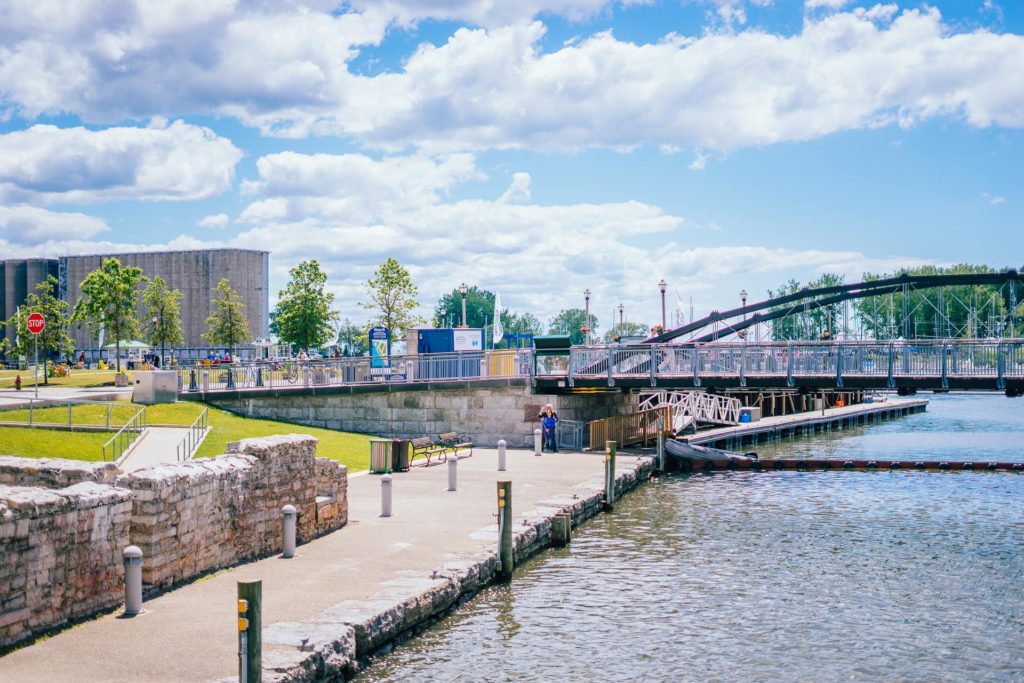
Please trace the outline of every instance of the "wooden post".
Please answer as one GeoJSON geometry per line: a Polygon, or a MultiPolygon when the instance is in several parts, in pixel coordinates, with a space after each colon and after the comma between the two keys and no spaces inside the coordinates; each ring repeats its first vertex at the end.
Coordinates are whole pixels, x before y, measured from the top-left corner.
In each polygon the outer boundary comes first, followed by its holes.
{"type": "Polygon", "coordinates": [[[239,676],[240,683],[260,683],[261,677],[261,580],[251,582],[237,582],[237,596],[239,603],[239,676]]]}
{"type": "Polygon", "coordinates": [[[614,504],[615,470],[615,463],[617,442],[613,441],[606,441],[606,447],[605,470],[605,494],[604,509],[610,512],[613,508],[614,504]]]}
{"type": "Polygon", "coordinates": [[[497,481],[499,531],[499,573],[500,577],[507,580],[511,578],[514,566],[512,530],[511,481],[497,481]]]}
{"type": "Polygon", "coordinates": [[[571,514],[567,512],[559,512],[552,518],[551,529],[552,544],[561,547],[569,544],[571,540],[571,535],[572,521],[571,514]]]}

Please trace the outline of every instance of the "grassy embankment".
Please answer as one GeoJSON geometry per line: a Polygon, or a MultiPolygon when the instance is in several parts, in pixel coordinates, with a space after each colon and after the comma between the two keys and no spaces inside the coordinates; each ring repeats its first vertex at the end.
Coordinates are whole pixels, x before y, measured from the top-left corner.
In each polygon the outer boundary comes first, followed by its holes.
{"type": "MultiPolygon", "coordinates": [[[[244,418],[222,410],[210,407],[209,414],[210,431],[197,452],[196,457],[210,457],[222,454],[228,442],[254,437],[296,433],[312,435],[320,440],[317,452],[319,456],[335,459],[356,472],[369,467],[369,436],[275,421],[244,418]]],[[[2,426],[3,422],[28,421],[28,410],[0,411],[0,454],[14,454],[26,457],[59,457],[86,460],[101,460],[101,446],[111,435],[107,433],[92,433],[9,427],[2,426]]],[[[147,407],[147,422],[152,425],[189,426],[200,413],[203,405],[191,402],[178,402],[147,407]]],[[[73,424],[105,424],[106,407],[74,405],[72,409],[73,424]]],[[[67,406],[57,406],[33,411],[33,421],[67,423],[67,406]]],[[[126,422],[138,407],[130,405],[117,405],[112,410],[111,425],[117,427],[126,422]]]]}

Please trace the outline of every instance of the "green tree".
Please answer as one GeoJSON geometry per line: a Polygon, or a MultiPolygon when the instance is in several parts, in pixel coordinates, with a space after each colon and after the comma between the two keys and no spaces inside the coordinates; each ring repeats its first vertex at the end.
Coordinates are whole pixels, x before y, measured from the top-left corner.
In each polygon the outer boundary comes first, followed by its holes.
{"type": "Polygon", "coordinates": [[[360,356],[364,355],[368,352],[369,348],[367,331],[352,323],[352,321],[347,318],[339,324],[336,342],[341,352],[345,356],[360,356]]]}
{"type": "Polygon", "coordinates": [[[542,334],[543,328],[542,324],[533,314],[526,312],[519,314],[503,312],[501,317],[505,332],[508,334],[532,334],[537,335],[542,334]]]}
{"type": "Polygon", "coordinates": [[[606,344],[618,341],[621,337],[641,337],[646,338],[650,332],[650,327],[643,323],[639,322],[624,321],[623,323],[617,324],[604,333],[603,340],[606,344]]]}
{"type": "Polygon", "coordinates": [[[339,318],[338,312],[332,309],[335,297],[333,293],[326,291],[327,276],[321,269],[317,260],[312,259],[302,262],[290,270],[290,280],[285,289],[279,292],[279,302],[274,311],[273,318],[277,335],[283,343],[293,344],[306,351],[324,346],[337,336],[333,325],[339,318]]]}
{"type": "MultiPolygon", "coordinates": [[[[584,309],[572,308],[563,310],[549,322],[549,334],[567,334],[570,338],[570,343],[576,345],[585,343],[585,335],[582,328],[586,322],[586,314],[584,309]]],[[[596,330],[598,326],[598,320],[595,314],[590,314],[591,335],[592,339],[596,338],[596,330]]]]}
{"type": "MultiPolygon", "coordinates": [[[[16,314],[6,321],[0,322],[1,326],[13,326],[17,329],[16,344],[10,344],[5,340],[0,344],[4,351],[19,355],[30,355],[34,352],[36,341],[43,354],[44,361],[51,353],[66,357],[72,354],[75,345],[68,331],[71,323],[68,303],[55,296],[58,285],[57,279],[49,275],[47,280],[38,284],[35,292],[29,293],[24,304],[16,314]],[[33,335],[27,331],[26,320],[31,313],[39,313],[43,315],[46,323],[43,331],[38,335],[33,335]]],[[[48,384],[48,373],[44,373],[44,384],[48,384]]]]}
{"type": "MultiPolygon", "coordinates": [[[[466,298],[466,325],[471,328],[482,328],[490,322],[494,311],[495,296],[493,292],[473,286],[467,289],[466,298]]],[[[462,321],[462,294],[457,288],[441,296],[434,309],[434,318],[440,328],[448,324],[454,327],[460,326],[462,321]]]]}
{"type": "Polygon", "coordinates": [[[80,285],[81,297],[75,306],[72,320],[90,325],[95,339],[101,328],[114,338],[116,350],[116,370],[120,373],[120,342],[136,337],[139,325],[136,315],[136,304],[138,296],[138,286],[142,276],[142,269],[134,266],[123,266],[117,258],[104,258],[101,267],[87,275],[80,285]]]}
{"type": "Polygon", "coordinates": [[[161,348],[160,363],[166,363],[165,345],[183,345],[184,340],[181,322],[180,303],[183,295],[178,289],[171,289],[160,276],[148,281],[142,295],[147,317],[146,336],[148,343],[161,348]]]}
{"type": "Polygon", "coordinates": [[[390,257],[381,264],[370,279],[365,283],[366,293],[369,300],[360,305],[373,312],[368,326],[382,326],[391,330],[392,339],[400,339],[407,329],[423,321],[412,313],[418,305],[417,299],[418,290],[409,273],[396,259],[390,257]]]}
{"type": "Polygon", "coordinates": [[[248,337],[248,323],[244,308],[244,304],[240,296],[231,286],[228,278],[221,278],[215,289],[216,295],[211,301],[213,311],[206,321],[209,330],[201,336],[211,344],[218,346],[226,346],[233,350],[235,346],[248,337]]]}
{"type": "MultiPolygon", "coordinates": [[[[771,320],[772,330],[772,338],[776,340],[827,339],[836,336],[842,325],[842,304],[819,306],[812,303],[805,304],[798,301],[772,308],[772,310],[790,310],[791,314],[771,320]]],[[[825,273],[805,286],[792,278],[776,290],[768,290],[769,299],[796,293],[803,289],[813,289],[841,285],[844,279],[841,274],[825,273]]]]}

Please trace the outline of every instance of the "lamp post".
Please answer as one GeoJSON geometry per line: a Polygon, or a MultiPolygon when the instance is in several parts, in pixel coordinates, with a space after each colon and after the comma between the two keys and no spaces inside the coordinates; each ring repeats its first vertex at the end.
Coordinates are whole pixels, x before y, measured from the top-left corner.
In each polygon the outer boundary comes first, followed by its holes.
{"type": "MultiPolygon", "coordinates": [[[[739,294],[741,298],[741,307],[745,309],[748,293],[745,289],[741,289],[739,294]]],[[[745,329],[740,332],[739,336],[745,341],[747,336],[747,331],[745,329]]],[[[742,318],[745,323],[747,317],[744,311],[742,318]]]]}
{"type": "Polygon", "coordinates": [[[466,296],[468,289],[467,285],[463,282],[459,287],[459,291],[461,295],[462,303],[462,321],[461,328],[467,328],[466,315],[466,296]]]}
{"type": "Polygon", "coordinates": [[[618,306],[618,310],[620,318],[620,336],[622,332],[622,328],[624,325],[624,306],[621,302],[618,306]]]}
{"type": "Polygon", "coordinates": [[[667,325],[665,299],[665,295],[667,288],[667,284],[664,279],[661,279],[658,284],[659,290],[661,294],[662,325],[662,334],[667,330],[667,325]]]}
{"type": "Polygon", "coordinates": [[[589,302],[591,294],[589,288],[584,290],[585,304],[585,313],[584,332],[585,336],[584,343],[589,345],[590,322],[589,309],[589,302]]]}

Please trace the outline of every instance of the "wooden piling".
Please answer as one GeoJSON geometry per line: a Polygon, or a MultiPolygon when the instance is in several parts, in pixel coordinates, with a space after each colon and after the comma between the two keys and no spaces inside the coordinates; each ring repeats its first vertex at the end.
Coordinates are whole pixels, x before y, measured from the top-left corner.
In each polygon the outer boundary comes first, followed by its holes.
{"type": "Polygon", "coordinates": [[[261,607],[262,599],[261,580],[251,582],[237,582],[237,597],[240,602],[245,601],[246,606],[244,612],[239,608],[239,619],[246,619],[245,629],[239,628],[239,678],[241,683],[258,683],[262,680],[261,665],[261,652],[262,648],[261,637],[261,607]]]}
{"type": "Polygon", "coordinates": [[[499,551],[500,557],[499,576],[507,581],[511,578],[514,567],[512,530],[511,481],[497,481],[499,528],[499,551]]]}

